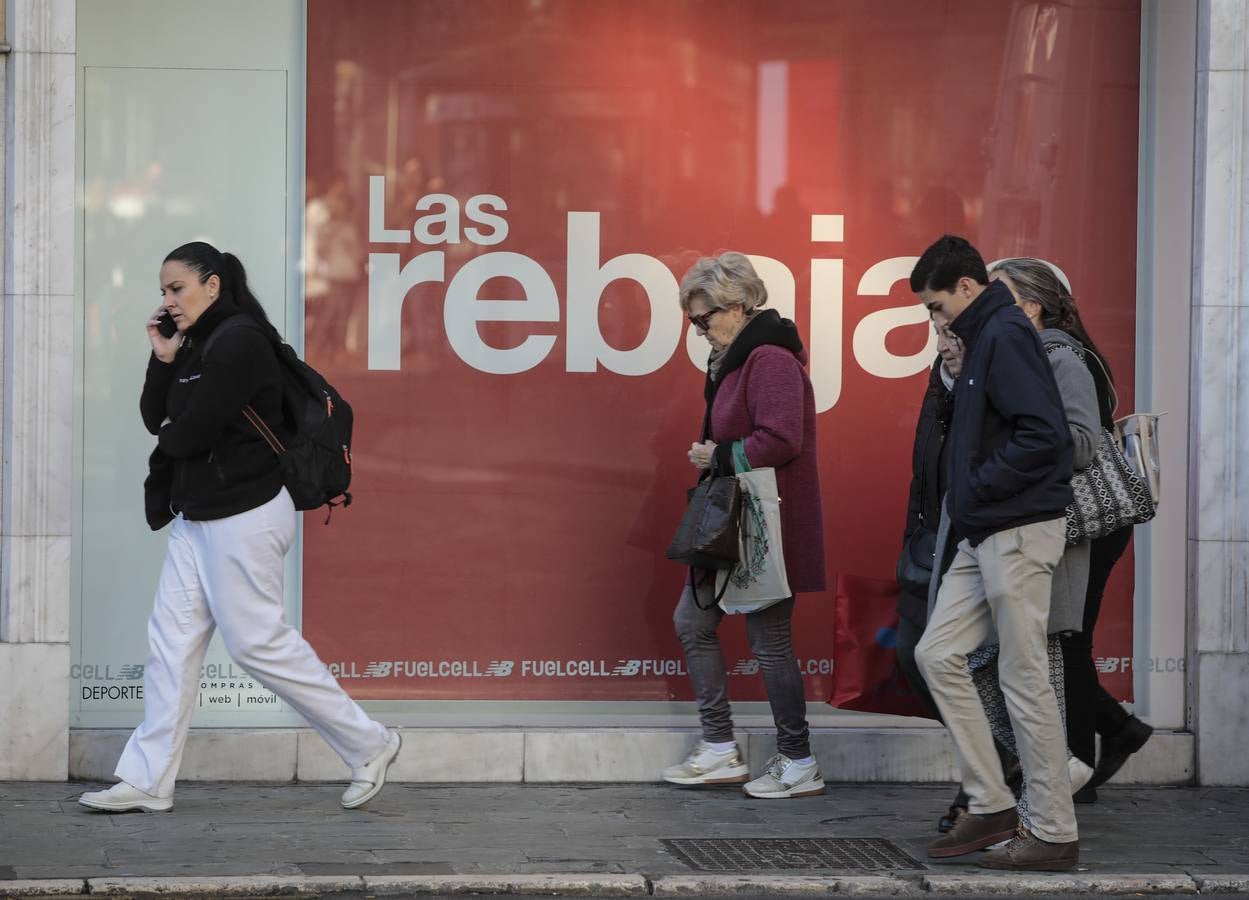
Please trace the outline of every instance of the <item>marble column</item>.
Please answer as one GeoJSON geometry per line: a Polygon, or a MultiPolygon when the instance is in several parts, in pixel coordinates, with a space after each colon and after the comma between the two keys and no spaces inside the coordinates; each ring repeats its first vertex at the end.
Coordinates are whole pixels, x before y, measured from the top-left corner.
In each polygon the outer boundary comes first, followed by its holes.
{"type": "Polygon", "coordinates": [[[74,366],[75,0],[8,0],[7,41],[11,47],[8,90],[9,116],[5,138],[6,197],[4,242],[3,479],[0,494],[0,735],[0,779],[65,779],[68,761],[69,633],[73,441],[72,414],[74,366]]]}
{"type": "Polygon", "coordinates": [[[1242,0],[1201,0],[1199,24],[1195,199],[1194,282],[1192,321],[1192,477],[1189,535],[1191,658],[1194,690],[1189,703],[1198,749],[1198,780],[1204,784],[1249,785],[1249,602],[1249,270],[1249,42],[1249,6],[1242,0]]]}

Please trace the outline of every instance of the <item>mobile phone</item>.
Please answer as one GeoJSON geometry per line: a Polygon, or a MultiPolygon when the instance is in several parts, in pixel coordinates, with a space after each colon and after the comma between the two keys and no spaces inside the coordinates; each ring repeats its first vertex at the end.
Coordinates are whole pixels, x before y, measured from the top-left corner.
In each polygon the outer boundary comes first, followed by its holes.
{"type": "Polygon", "coordinates": [[[177,327],[175,321],[166,309],[159,317],[157,323],[158,332],[167,339],[172,338],[177,332],[177,327]]]}

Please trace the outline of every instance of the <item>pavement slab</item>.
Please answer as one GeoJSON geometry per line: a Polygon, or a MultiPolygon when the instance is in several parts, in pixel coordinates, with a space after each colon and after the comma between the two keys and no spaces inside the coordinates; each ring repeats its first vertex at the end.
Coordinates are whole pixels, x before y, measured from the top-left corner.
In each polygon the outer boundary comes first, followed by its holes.
{"type": "Polygon", "coordinates": [[[948,785],[831,785],[823,797],[781,802],[751,800],[734,789],[682,790],[658,784],[582,785],[424,785],[393,783],[363,810],[342,810],[338,803],[341,786],[318,784],[185,783],[179,786],[172,813],[114,815],[90,812],[76,805],[78,793],[95,785],[52,783],[0,783],[0,895],[31,896],[30,885],[47,885],[47,895],[89,890],[92,895],[288,893],[562,893],[566,895],[698,894],[703,895],[853,893],[864,895],[1139,894],[1249,894],[1249,789],[1118,787],[1099,788],[1099,803],[1077,807],[1081,833],[1081,865],[1069,874],[988,873],[975,866],[975,856],[940,862],[926,860],[926,848],[954,790],[948,785]],[[884,838],[916,861],[914,869],[886,871],[826,869],[699,872],[664,848],[662,838],[884,838]]]}

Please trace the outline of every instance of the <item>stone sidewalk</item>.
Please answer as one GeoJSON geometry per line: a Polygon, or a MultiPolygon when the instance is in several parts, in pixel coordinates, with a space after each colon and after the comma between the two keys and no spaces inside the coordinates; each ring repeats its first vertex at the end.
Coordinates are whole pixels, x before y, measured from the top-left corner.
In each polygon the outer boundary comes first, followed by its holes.
{"type": "Polygon", "coordinates": [[[88,812],[74,802],[84,783],[0,783],[0,894],[61,893],[71,894],[353,892],[443,893],[480,892],[607,894],[857,892],[893,894],[1130,893],[1249,892],[1249,789],[1103,787],[1098,804],[1078,807],[1082,835],[1080,868],[1070,874],[1029,876],[995,874],[974,867],[974,856],[949,864],[927,861],[924,851],[953,788],[933,785],[833,785],[824,797],[790,801],[756,801],[731,788],[681,789],[658,785],[390,785],[369,806],[351,812],[338,807],[341,785],[182,783],[173,813],[112,815],[88,812]],[[663,838],[782,838],[885,838],[915,861],[915,866],[890,871],[825,869],[700,872],[669,851],[663,838]]]}

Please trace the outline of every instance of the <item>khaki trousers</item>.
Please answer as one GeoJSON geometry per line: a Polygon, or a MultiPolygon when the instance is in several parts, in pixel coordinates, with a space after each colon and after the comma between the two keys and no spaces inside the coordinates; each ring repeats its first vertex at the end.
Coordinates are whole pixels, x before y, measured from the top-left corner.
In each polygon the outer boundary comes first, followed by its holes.
{"type": "Polygon", "coordinates": [[[1070,842],[1078,838],[1069,780],[1065,730],[1048,676],[1047,636],[1052,574],[1065,549],[1064,518],[997,531],[973,549],[965,539],[942,582],[930,622],[916,650],[916,658],[953,739],[958,754],[971,813],[996,813],[1015,806],[1015,799],[1005,783],[986,714],[968,668],[967,657],[996,631],[1000,643],[999,678],[1029,789],[1034,834],[1047,842],[1070,842]]]}

